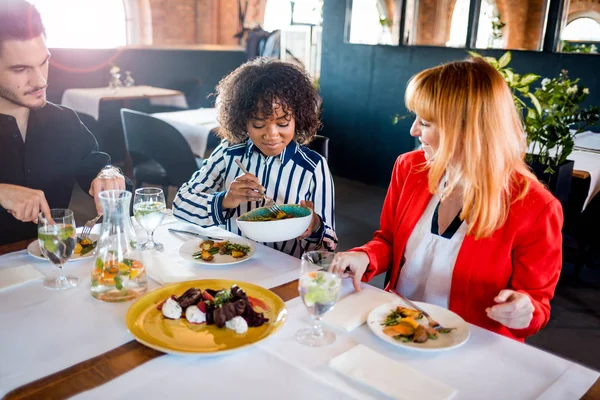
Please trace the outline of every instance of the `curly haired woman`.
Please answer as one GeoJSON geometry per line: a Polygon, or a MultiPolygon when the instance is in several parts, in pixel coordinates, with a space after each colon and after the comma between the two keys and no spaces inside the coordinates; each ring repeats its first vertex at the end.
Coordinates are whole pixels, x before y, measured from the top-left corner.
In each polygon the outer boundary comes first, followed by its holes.
{"type": "Polygon", "coordinates": [[[313,209],[313,218],[306,232],[296,239],[278,243],[264,243],[270,247],[297,257],[304,252],[323,247],[333,252],[337,243],[334,221],[334,185],[326,160],[320,155],[304,146],[311,141],[320,126],[320,98],[309,77],[304,71],[292,64],[270,59],[256,59],[239,67],[218,84],[216,101],[220,126],[219,135],[223,140],[190,180],[181,187],[173,203],[174,214],[177,218],[203,226],[219,225],[232,232],[242,234],[236,224],[236,218],[243,213],[264,205],[262,193],[280,203],[298,203],[313,209]],[[236,158],[240,160],[250,173],[245,175],[235,163],[236,158]]]}
{"type": "Polygon", "coordinates": [[[390,286],[409,298],[443,306],[459,314],[467,321],[511,338],[522,340],[540,330],[549,321],[550,305],[562,266],[561,233],[563,218],[560,204],[529,170],[524,161],[526,139],[508,87],[500,74],[481,58],[454,62],[423,71],[410,80],[405,96],[407,107],[417,115],[410,134],[420,140],[423,149],[401,155],[396,162],[381,216],[380,228],[370,242],[349,252],[336,254],[333,270],[339,273],[350,272],[358,291],[360,280],[367,280],[390,269],[390,286]]]}

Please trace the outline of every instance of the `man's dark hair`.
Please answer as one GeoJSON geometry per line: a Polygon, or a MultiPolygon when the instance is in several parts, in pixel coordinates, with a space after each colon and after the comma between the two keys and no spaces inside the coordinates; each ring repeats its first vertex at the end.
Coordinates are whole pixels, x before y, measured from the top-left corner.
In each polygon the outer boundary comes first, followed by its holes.
{"type": "Polygon", "coordinates": [[[0,8],[0,52],[3,40],[19,40],[23,41],[32,39],[46,33],[41,19],[40,12],[31,4],[24,0],[2,0],[2,5],[0,8]]]}

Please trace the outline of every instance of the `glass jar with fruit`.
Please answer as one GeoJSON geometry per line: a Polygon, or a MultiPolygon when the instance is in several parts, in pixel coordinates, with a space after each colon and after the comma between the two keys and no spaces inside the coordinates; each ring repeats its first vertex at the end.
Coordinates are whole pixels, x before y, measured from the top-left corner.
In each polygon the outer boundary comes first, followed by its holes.
{"type": "Polygon", "coordinates": [[[147,278],[136,236],[129,212],[132,195],[129,191],[113,190],[100,192],[99,196],[103,210],[103,221],[97,247],[91,282],[91,294],[97,299],[108,302],[127,301],[138,297],[147,291],[147,278]]]}

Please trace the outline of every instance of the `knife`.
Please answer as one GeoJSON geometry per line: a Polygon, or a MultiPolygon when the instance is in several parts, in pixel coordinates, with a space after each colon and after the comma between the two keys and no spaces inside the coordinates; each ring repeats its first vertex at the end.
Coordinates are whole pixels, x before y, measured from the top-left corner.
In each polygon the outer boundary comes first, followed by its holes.
{"type": "Polygon", "coordinates": [[[202,239],[205,239],[217,241],[224,241],[225,239],[203,235],[195,232],[180,230],[169,228],[168,231],[172,233],[179,233],[191,235],[202,239]]]}

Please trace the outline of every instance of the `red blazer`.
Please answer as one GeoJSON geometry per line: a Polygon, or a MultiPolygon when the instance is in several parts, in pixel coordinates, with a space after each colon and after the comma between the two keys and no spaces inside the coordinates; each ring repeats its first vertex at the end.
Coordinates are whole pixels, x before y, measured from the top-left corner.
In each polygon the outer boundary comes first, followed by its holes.
{"type": "MultiPolygon", "coordinates": [[[[452,276],[449,308],[469,322],[489,330],[521,341],[541,329],[549,320],[551,299],[558,281],[562,263],[562,230],[563,217],[561,205],[538,181],[531,181],[530,188],[525,197],[511,205],[508,218],[505,224],[494,232],[491,237],[477,240],[470,234],[465,237],[457,258],[452,276]],[[517,330],[508,328],[489,318],[485,312],[486,308],[496,304],[493,299],[501,290],[507,288],[525,293],[531,297],[535,310],[529,327],[517,330]]],[[[395,288],[399,277],[402,257],[409,237],[432,196],[428,189],[428,171],[423,167],[426,160],[422,151],[415,151],[402,155],[397,159],[382,211],[379,231],[375,232],[373,239],[362,247],[352,250],[366,252],[371,262],[362,278],[366,281],[392,267],[390,287],[395,288]]]]}

